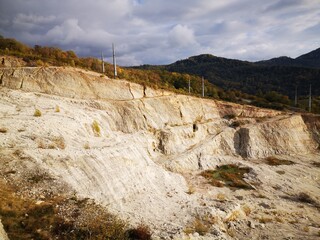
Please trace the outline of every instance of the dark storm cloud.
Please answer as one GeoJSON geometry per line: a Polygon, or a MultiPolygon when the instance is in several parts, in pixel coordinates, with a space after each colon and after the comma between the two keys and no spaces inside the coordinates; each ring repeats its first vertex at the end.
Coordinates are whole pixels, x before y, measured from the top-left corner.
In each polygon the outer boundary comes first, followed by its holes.
{"type": "Polygon", "coordinates": [[[102,50],[110,58],[112,41],[116,43],[120,65],[131,65],[147,63],[154,64],[170,63],[176,60],[203,53],[209,53],[219,56],[249,60],[259,60],[282,55],[287,55],[294,57],[319,47],[319,34],[320,2],[316,0],[226,0],[222,1],[202,0],[177,0],[173,1],[159,0],[56,0],[0,0],[0,33],[6,37],[13,37],[30,45],[51,45],[74,50],[80,55],[99,56],[102,50]]]}

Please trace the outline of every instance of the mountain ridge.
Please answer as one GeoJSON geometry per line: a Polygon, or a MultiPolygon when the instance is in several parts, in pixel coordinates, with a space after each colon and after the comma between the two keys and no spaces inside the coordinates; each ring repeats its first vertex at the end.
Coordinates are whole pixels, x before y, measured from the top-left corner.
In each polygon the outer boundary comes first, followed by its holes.
{"type": "MultiPolygon", "coordinates": [[[[310,83],[312,86],[312,95],[315,96],[313,103],[318,113],[320,104],[319,100],[320,92],[320,68],[311,66],[320,66],[320,49],[316,49],[295,59],[283,56],[281,57],[259,62],[251,62],[219,57],[209,54],[203,54],[183,59],[167,65],[157,66],[141,66],[138,68],[147,69],[163,69],[172,72],[191,74],[203,77],[213,84],[227,91],[240,91],[244,93],[267,98],[267,95],[276,92],[289,97],[288,101],[293,104],[296,86],[298,89],[298,94],[301,99],[306,99],[309,94],[310,83]]],[[[304,100],[304,106],[306,106],[306,100],[304,100]]]]}
{"type": "Polygon", "coordinates": [[[282,56],[274,58],[268,60],[264,60],[256,62],[255,63],[267,65],[271,65],[290,66],[302,67],[311,68],[320,68],[320,48],[318,48],[314,50],[299,56],[295,58],[291,58],[286,56],[282,56]]]}
{"type": "MultiPolygon", "coordinates": [[[[239,82],[243,85],[243,81],[250,79],[261,80],[265,80],[265,84],[272,83],[272,79],[279,78],[279,80],[289,80],[289,77],[292,85],[290,92],[294,89],[295,85],[302,85],[302,78],[308,82],[305,86],[307,90],[307,85],[312,84],[318,87],[318,82],[320,69],[303,66],[303,67],[297,65],[295,59],[287,57],[281,57],[259,62],[251,62],[225,58],[207,54],[200,54],[202,55],[193,56],[183,60],[180,60],[168,65],[164,65],[164,68],[169,71],[201,75],[208,79],[211,83],[215,82],[218,86],[223,87],[222,82],[219,82],[219,79],[225,80],[228,84],[224,87],[235,87],[234,83],[239,82]],[[298,77],[297,75],[306,75],[309,77],[298,77]],[[289,76],[290,72],[294,73],[296,76],[289,76]],[[229,85],[231,81],[233,84],[229,85]]],[[[287,95],[289,94],[279,87],[270,88],[271,91],[276,90],[283,90],[280,92],[287,95]]],[[[300,59],[310,59],[308,54],[306,55],[302,55],[300,59]]],[[[320,95],[319,89],[315,94],[320,95]]],[[[252,91],[243,91],[248,93],[252,93],[252,91]]],[[[319,59],[319,65],[320,63],[320,57],[319,59]]],[[[274,82],[272,85],[276,85],[274,82]]]]}

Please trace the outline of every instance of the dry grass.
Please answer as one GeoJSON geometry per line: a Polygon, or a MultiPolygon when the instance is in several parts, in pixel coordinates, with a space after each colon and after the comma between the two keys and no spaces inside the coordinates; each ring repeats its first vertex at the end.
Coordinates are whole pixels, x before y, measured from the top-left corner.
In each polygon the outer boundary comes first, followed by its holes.
{"type": "Polygon", "coordinates": [[[193,186],[189,184],[188,187],[188,191],[186,193],[190,195],[194,193],[195,193],[195,189],[194,186],[193,186]]]}
{"type": "Polygon", "coordinates": [[[230,237],[234,238],[236,235],[236,231],[234,229],[230,228],[228,230],[227,228],[227,233],[230,237]]]}
{"type": "Polygon", "coordinates": [[[244,174],[249,173],[250,169],[247,167],[240,167],[236,165],[232,164],[230,164],[226,165],[218,166],[216,170],[209,170],[203,171],[200,175],[204,177],[208,180],[210,184],[214,186],[219,187],[228,186],[226,187],[237,189],[235,188],[248,189],[253,189],[251,185],[244,181],[244,174]]]}
{"type": "Polygon", "coordinates": [[[0,214],[2,217],[2,222],[7,233],[10,239],[45,239],[45,237],[40,235],[37,229],[43,229],[43,234],[49,230],[49,226],[54,223],[54,218],[51,217],[55,212],[53,205],[43,204],[37,205],[32,201],[25,199],[23,199],[15,194],[15,189],[5,184],[1,183],[0,193],[0,214]]]}
{"type": "Polygon", "coordinates": [[[188,234],[197,232],[199,235],[203,236],[207,233],[209,232],[210,228],[207,224],[200,219],[198,218],[196,218],[190,226],[186,228],[185,233],[188,234]]]}
{"type": "Polygon", "coordinates": [[[276,216],[275,219],[276,222],[280,223],[284,223],[284,220],[278,216],[276,216]]]}
{"type": "Polygon", "coordinates": [[[220,188],[225,186],[223,182],[216,179],[210,179],[211,174],[210,173],[208,169],[205,173],[201,174],[204,177],[208,179],[209,179],[209,183],[213,186],[218,187],[220,188]]]}
{"type": "Polygon", "coordinates": [[[269,157],[265,158],[266,165],[267,164],[271,166],[287,165],[291,165],[295,164],[295,163],[289,160],[278,159],[278,158],[271,156],[273,157],[269,157]]]}
{"type": "Polygon", "coordinates": [[[41,111],[39,109],[35,109],[33,116],[36,117],[41,117],[42,115],[41,111]]]}
{"type": "Polygon", "coordinates": [[[274,220],[272,218],[264,217],[260,217],[259,220],[259,222],[264,224],[272,222],[274,220]]]}
{"type": "Polygon", "coordinates": [[[216,198],[220,201],[225,201],[226,199],[226,198],[225,194],[221,193],[218,193],[216,198]]]}
{"type": "Polygon", "coordinates": [[[63,137],[61,136],[51,137],[50,142],[49,140],[39,139],[38,142],[38,148],[45,149],[65,149],[66,147],[65,141],[63,137]]]}
{"type": "Polygon", "coordinates": [[[280,175],[284,175],[285,173],[285,171],[281,170],[277,171],[276,172],[280,175]]]}
{"type": "Polygon", "coordinates": [[[296,219],[292,219],[294,220],[287,221],[291,224],[296,224],[300,222],[296,219]]]}
{"type": "MultiPolygon", "coordinates": [[[[148,233],[148,227],[139,227],[135,229],[128,230],[127,224],[123,221],[108,213],[93,203],[88,203],[75,199],[71,200],[62,196],[50,198],[39,204],[32,200],[22,198],[21,196],[16,194],[16,189],[0,180],[0,213],[4,227],[10,239],[35,239],[39,240],[52,239],[66,240],[103,239],[123,240],[130,239],[129,232],[148,233]],[[71,217],[64,219],[59,211],[59,206],[67,205],[69,209],[77,210],[78,214],[76,218],[82,218],[90,214],[95,217],[88,218],[82,223],[76,222],[76,219],[71,217]]],[[[150,235],[143,234],[134,239],[151,239],[150,235]]]]}
{"type": "Polygon", "coordinates": [[[241,213],[237,210],[233,211],[225,220],[225,222],[230,222],[235,221],[240,217],[241,213]]]}
{"type": "Polygon", "coordinates": [[[91,126],[92,126],[93,131],[95,136],[100,137],[101,135],[101,130],[99,124],[96,120],[94,120],[91,126]]]}
{"type": "Polygon", "coordinates": [[[88,150],[86,149],[90,149],[90,146],[88,142],[87,142],[83,145],[84,149],[88,150]]]}
{"type": "Polygon", "coordinates": [[[28,181],[34,184],[37,183],[47,181],[54,180],[54,178],[52,178],[50,174],[46,172],[38,170],[36,170],[36,171],[32,173],[27,177],[28,181]]]}
{"type": "Polygon", "coordinates": [[[251,195],[257,198],[266,199],[267,197],[265,194],[258,191],[257,193],[254,193],[251,195]]]}
{"type": "Polygon", "coordinates": [[[218,217],[216,216],[210,215],[212,214],[208,214],[204,216],[203,215],[202,221],[205,225],[209,227],[211,225],[213,225],[217,223],[218,221],[218,217]]]}
{"type": "Polygon", "coordinates": [[[245,216],[249,216],[251,213],[251,208],[249,206],[245,205],[243,206],[242,207],[243,212],[247,215],[245,216]]]}
{"type": "Polygon", "coordinates": [[[199,219],[196,219],[194,222],[194,226],[193,224],[195,232],[199,233],[202,236],[207,235],[205,234],[209,232],[209,228],[204,222],[199,219]]]}
{"type": "Polygon", "coordinates": [[[60,112],[60,107],[57,105],[56,104],[55,111],[56,112],[60,112]]]}
{"type": "Polygon", "coordinates": [[[7,133],[8,131],[8,129],[4,127],[0,127],[0,133],[7,133]]]}
{"type": "Polygon", "coordinates": [[[54,148],[63,149],[67,148],[66,147],[65,141],[63,137],[61,136],[57,136],[59,137],[55,137],[51,139],[52,143],[54,144],[54,148]]]}
{"type": "Polygon", "coordinates": [[[310,228],[309,230],[309,226],[305,226],[303,229],[304,232],[309,232],[310,228]]]}
{"type": "Polygon", "coordinates": [[[39,140],[38,141],[38,148],[45,149],[49,148],[48,147],[46,143],[41,139],[39,140]]]}

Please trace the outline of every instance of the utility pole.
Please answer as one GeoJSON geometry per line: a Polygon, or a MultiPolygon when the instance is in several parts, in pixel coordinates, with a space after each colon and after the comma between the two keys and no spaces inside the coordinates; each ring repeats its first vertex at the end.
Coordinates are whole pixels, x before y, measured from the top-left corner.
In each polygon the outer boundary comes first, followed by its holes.
{"type": "Polygon", "coordinates": [[[295,89],[295,103],[294,101],[295,105],[296,107],[297,105],[297,101],[298,99],[297,94],[297,90],[298,86],[296,84],[295,89]]]}
{"type": "Polygon", "coordinates": [[[113,57],[114,72],[114,77],[116,80],[117,74],[116,63],[115,52],[115,48],[113,43],[112,43],[113,57]]]}
{"type": "Polygon", "coordinates": [[[105,69],[104,62],[103,52],[101,52],[101,56],[102,66],[102,73],[105,73],[105,69]]]}
{"type": "Polygon", "coordinates": [[[191,91],[190,77],[188,77],[188,88],[189,96],[191,91]]]}
{"type": "Polygon", "coordinates": [[[312,108],[312,87],[310,83],[309,96],[309,112],[311,112],[312,108]]]}
{"type": "Polygon", "coordinates": [[[202,75],[202,97],[204,97],[204,77],[202,75]]]}

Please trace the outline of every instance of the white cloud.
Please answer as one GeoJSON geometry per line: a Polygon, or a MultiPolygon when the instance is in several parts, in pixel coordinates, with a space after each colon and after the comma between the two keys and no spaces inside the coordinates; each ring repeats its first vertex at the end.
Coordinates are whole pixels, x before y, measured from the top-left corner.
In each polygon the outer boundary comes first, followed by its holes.
{"type": "MultiPolygon", "coordinates": [[[[128,54],[124,54],[126,55],[123,55],[119,57],[117,57],[117,62],[121,62],[123,64],[121,65],[130,66],[134,66],[141,65],[144,63],[140,60],[137,60],[135,56],[128,54]]],[[[110,61],[111,63],[111,55],[109,59],[110,61]]]]}
{"type": "Polygon", "coordinates": [[[169,41],[169,44],[173,47],[186,47],[195,44],[196,42],[194,34],[194,31],[187,26],[178,24],[170,30],[168,37],[169,41]]]}
{"type": "Polygon", "coordinates": [[[26,31],[37,30],[38,27],[39,29],[39,25],[46,25],[52,23],[56,19],[55,16],[52,15],[48,16],[37,15],[31,14],[26,14],[20,13],[16,15],[12,21],[12,28],[21,31],[26,31]]]}
{"type": "Polygon", "coordinates": [[[67,19],[60,25],[54,27],[46,33],[47,40],[61,44],[68,44],[72,42],[82,38],[85,34],[84,30],[78,25],[78,20],[76,19],[67,19]]]}
{"type": "Polygon", "coordinates": [[[14,22],[26,22],[36,24],[43,24],[53,22],[56,18],[56,17],[52,15],[48,16],[44,16],[31,14],[26,14],[20,13],[14,18],[14,22]]]}
{"type": "Polygon", "coordinates": [[[72,49],[82,55],[98,56],[101,50],[111,55],[111,43],[116,42],[119,58],[119,64],[130,65],[142,63],[151,64],[160,64],[167,63],[201,53],[209,53],[219,56],[249,60],[258,60],[285,55],[294,57],[319,47],[319,38],[320,0],[271,0],[267,1],[245,0],[227,0],[221,1],[199,0],[178,0],[174,1],[162,0],[84,0],[80,2],[76,0],[66,0],[59,2],[48,0],[2,0],[0,10],[0,34],[9,37],[14,37],[31,45],[37,44],[58,46],[65,49],[72,49]]]}

